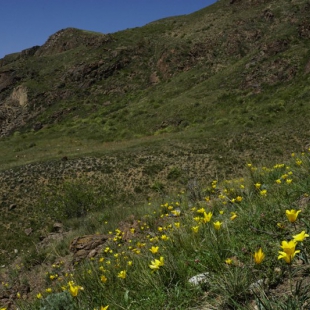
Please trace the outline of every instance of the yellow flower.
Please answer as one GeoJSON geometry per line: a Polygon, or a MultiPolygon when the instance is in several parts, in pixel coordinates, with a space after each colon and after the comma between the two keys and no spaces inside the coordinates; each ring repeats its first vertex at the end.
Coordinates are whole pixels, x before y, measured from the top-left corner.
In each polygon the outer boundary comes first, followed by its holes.
{"type": "Polygon", "coordinates": [[[278,259],[284,259],[286,263],[290,264],[295,256],[296,254],[300,252],[300,250],[297,250],[296,252],[295,250],[293,254],[289,254],[285,252],[281,251],[279,251],[279,254],[278,259]]]}
{"type": "Polygon", "coordinates": [[[161,238],[161,240],[165,241],[169,240],[169,237],[165,235],[163,235],[159,238],[161,238]]]}
{"type": "Polygon", "coordinates": [[[261,185],[260,183],[258,183],[254,184],[254,185],[256,189],[260,189],[261,185]]]}
{"type": "Polygon", "coordinates": [[[300,210],[296,211],[295,209],[290,209],[292,210],[286,210],[286,215],[288,219],[291,223],[295,222],[298,216],[298,214],[302,211],[300,210]]]}
{"type": "Polygon", "coordinates": [[[291,263],[296,254],[300,252],[300,250],[298,250],[296,251],[295,249],[297,242],[293,240],[288,241],[290,242],[284,241],[282,241],[281,247],[283,251],[279,251],[279,254],[278,259],[283,259],[289,264],[291,263]]]}
{"type": "Polygon", "coordinates": [[[222,194],[221,194],[217,197],[222,200],[226,200],[226,196],[222,194]]]}
{"type": "Polygon", "coordinates": [[[198,233],[199,227],[200,226],[194,226],[192,228],[191,226],[191,230],[195,233],[198,233]]]}
{"type": "Polygon", "coordinates": [[[203,208],[199,209],[195,212],[202,214],[205,213],[205,209],[203,208]]]}
{"type": "Polygon", "coordinates": [[[300,166],[302,163],[303,162],[299,159],[296,160],[296,165],[300,166]]]}
{"type": "Polygon", "coordinates": [[[236,199],[237,202],[241,202],[243,199],[243,197],[239,196],[237,196],[236,199]]]}
{"type": "Polygon", "coordinates": [[[293,240],[288,241],[290,242],[284,241],[282,241],[281,246],[281,247],[285,253],[290,254],[288,255],[292,255],[295,251],[295,248],[297,243],[293,240]]]}
{"type": "Polygon", "coordinates": [[[207,213],[205,212],[203,213],[203,217],[202,221],[205,223],[210,222],[213,214],[212,213],[212,212],[207,213]]]}
{"type": "Polygon", "coordinates": [[[213,225],[216,230],[220,230],[222,223],[223,222],[217,221],[213,223],[213,225]]]}
{"type": "Polygon", "coordinates": [[[279,179],[278,178],[275,182],[278,184],[281,184],[281,180],[279,179]]]}
{"type": "Polygon", "coordinates": [[[100,310],[107,310],[109,307],[109,305],[105,306],[106,307],[102,306],[101,305],[100,310]]]}
{"type": "Polygon", "coordinates": [[[177,217],[180,216],[181,212],[180,210],[174,210],[170,212],[172,213],[172,214],[177,217]]]}
{"type": "Polygon", "coordinates": [[[223,212],[225,211],[221,210],[218,212],[222,215],[225,213],[223,212]]]}
{"type": "Polygon", "coordinates": [[[201,220],[201,217],[197,216],[199,217],[195,217],[193,218],[197,223],[201,222],[202,218],[201,220]]]}
{"type": "Polygon", "coordinates": [[[164,258],[162,257],[161,256],[159,260],[157,259],[153,260],[149,266],[153,271],[159,270],[158,269],[162,266],[164,266],[164,258]]]}
{"type": "Polygon", "coordinates": [[[127,265],[128,263],[128,266],[132,266],[133,262],[132,261],[128,261],[127,265]]]}
{"type": "Polygon", "coordinates": [[[150,249],[150,251],[154,254],[156,254],[158,252],[159,248],[158,246],[152,246],[150,249]]]}
{"type": "Polygon", "coordinates": [[[133,235],[135,232],[135,228],[130,228],[130,231],[133,235]]]}
{"type": "Polygon", "coordinates": [[[133,252],[136,254],[140,254],[141,252],[141,250],[137,248],[133,248],[135,249],[132,249],[132,253],[133,252]]]}
{"type": "Polygon", "coordinates": [[[69,281],[69,291],[72,296],[75,297],[77,296],[80,290],[83,290],[83,287],[76,285],[75,285],[73,281],[69,281]]]}
{"type": "Polygon", "coordinates": [[[101,281],[101,282],[106,283],[107,281],[107,279],[105,275],[103,275],[100,277],[101,281]]]}
{"type": "Polygon", "coordinates": [[[48,293],[51,293],[52,291],[52,289],[51,288],[47,288],[45,291],[48,293]]]}
{"type": "Polygon", "coordinates": [[[41,293],[38,293],[36,296],[37,299],[42,299],[42,297],[43,297],[41,293]]]}
{"type": "Polygon", "coordinates": [[[147,244],[145,243],[137,242],[137,246],[138,248],[142,248],[147,244]]]}
{"type": "Polygon", "coordinates": [[[237,214],[235,212],[231,212],[231,216],[230,219],[233,220],[237,217],[237,214]]]}
{"type": "Polygon", "coordinates": [[[180,222],[175,222],[174,224],[176,228],[179,228],[180,226],[180,222]]]}
{"type": "Polygon", "coordinates": [[[231,258],[227,258],[225,261],[226,264],[231,265],[233,262],[231,258]]]}
{"type": "Polygon", "coordinates": [[[254,253],[254,260],[256,264],[260,264],[264,259],[265,258],[265,254],[263,252],[261,247],[259,250],[254,253]]]}
{"type": "Polygon", "coordinates": [[[261,190],[260,193],[260,195],[264,197],[267,196],[267,190],[261,190]]]}
{"type": "Polygon", "coordinates": [[[306,231],[302,231],[302,232],[298,234],[293,236],[293,241],[297,242],[301,242],[304,241],[305,238],[310,236],[304,232],[306,231]]]}
{"type": "Polygon", "coordinates": [[[124,279],[126,278],[126,270],[121,271],[119,272],[117,277],[124,279]]]}
{"type": "Polygon", "coordinates": [[[293,183],[292,182],[292,179],[286,179],[286,183],[289,184],[293,183]]]}
{"type": "Polygon", "coordinates": [[[157,242],[158,241],[158,237],[157,236],[149,239],[151,243],[152,242],[157,242]]]}

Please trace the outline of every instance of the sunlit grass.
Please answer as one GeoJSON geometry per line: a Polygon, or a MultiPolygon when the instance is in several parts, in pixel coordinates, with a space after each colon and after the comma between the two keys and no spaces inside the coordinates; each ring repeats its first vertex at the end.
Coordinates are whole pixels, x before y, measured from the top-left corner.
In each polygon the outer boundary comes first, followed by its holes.
{"type": "MultiPolygon", "coordinates": [[[[98,309],[109,306],[109,309],[143,309],[155,307],[159,309],[186,309],[204,304],[217,309],[250,309],[253,304],[264,305],[263,309],[275,309],[290,302],[286,290],[274,295],[270,290],[284,283],[289,283],[287,287],[296,307],[302,309],[309,297],[305,291],[305,287],[297,282],[300,274],[305,274],[308,260],[309,244],[308,238],[309,224],[309,153],[293,154],[291,162],[276,164],[270,167],[257,167],[247,163],[245,177],[227,180],[214,180],[199,190],[201,199],[191,200],[189,192],[182,191],[167,198],[163,202],[151,201],[141,207],[133,225],[126,226],[126,231],[116,225],[124,219],[120,213],[113,220],[114,225],[103,220],[96,228],[97,232],[108,234],[108,240],[103,246],[99,255],[76,264],[71,271],[65,268],[60,258],[46,270],[46,288],[37,289],[32,293],[34,302],[25,304],[16,299],[20,309],[39,309],[51,303],[57,303],[59,298],[75,309],[98,309]],[[198,275],[199,280],[189,280],[198,275]]],[[[2,284],[2,291],[7,288],[2,284]]]]}

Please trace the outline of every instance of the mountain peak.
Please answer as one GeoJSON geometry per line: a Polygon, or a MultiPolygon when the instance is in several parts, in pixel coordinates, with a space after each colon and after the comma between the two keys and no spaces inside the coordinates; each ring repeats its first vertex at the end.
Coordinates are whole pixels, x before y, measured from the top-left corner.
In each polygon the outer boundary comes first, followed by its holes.
{"type": "Polygon", "coordinates": [[[98,46],[110,40],[110,36],[105,34],[94,32],[81,30],[76,28],[69,27],[69,28],[62,29],[58,31],[49,37],[47,41],[42,45],[36,53],[36,56],[48,55],[61,53],[73,49],[82,45],[87,46],[98,46]]]}

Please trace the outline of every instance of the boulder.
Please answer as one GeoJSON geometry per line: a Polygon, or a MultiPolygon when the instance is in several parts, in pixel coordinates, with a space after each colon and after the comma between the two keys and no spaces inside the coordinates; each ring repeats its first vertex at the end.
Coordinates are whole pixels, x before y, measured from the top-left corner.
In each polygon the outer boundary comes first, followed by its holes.
{"type": "Polygon", "coordinates": [[[75,237],[77,238],[73,239],[70,245],[70,251],[73,252],[74,256],[73,261],[76,262],[81,261],[81,260],[86,258],[87,257],[93,257],[97,255],[101,249],[103,245],[108,239],[109,237],[106,235],[100,234],[97,234],[93,235],[88,235],[80,237],[75,237]]]}

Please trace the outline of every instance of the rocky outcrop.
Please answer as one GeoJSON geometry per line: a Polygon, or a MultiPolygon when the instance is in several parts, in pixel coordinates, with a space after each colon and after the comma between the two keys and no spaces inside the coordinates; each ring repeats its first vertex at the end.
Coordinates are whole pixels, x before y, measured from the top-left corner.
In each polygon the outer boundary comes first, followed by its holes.
{"type": "Polygon", "coordinates": [[[100,251],[105,242],[110,238],[106,235],[102,235],[96,234],[94,235],[88,235],[80,237],[76,237],[71,243],[70,246],[70,250],[74,255],[73,260],[74,262],[78,262],[85,258],[89,257],[93,257],[97,255],[100,251]]]}
{"type": "Polygon", "coordinates": [[[61,30],[50,36],[48,40],[35,52],[35,56],[42,56],[56,54],[64,52],[75,48],[82,45],[89,47],[96,47],[101,46],[110,41],[112,36],[103,34],[84,31],[78,29],[72,28],[67,28],[61,30]]]}
{"type": "Polygon", "coordinates": [[[23,107],[27,106],[28,100],[27,92],[28,92],[27,88],[25,86],[21,85],[20,85],[15,88],[14,88],[12,93],[8,99],[8,100],[18,104],[19,106],[23,107]]]}
{"type": "Polygon", "coordinates": [[[19,85],[13,89],[10,95],[4,100],[1,102],[0,100],[0,137],[6,135],[10,133],[17,127],[19,127],[25,124],[29,117],[28,108],[27,110],[28,100],[28,92],[27,88],[23,85],[19,85]]]}
{"type": "Polygon", "coordinates": [[[0,92],[1,92],[7,89],[16,83],[16,82],[21,79],[19,78],[14,70],[6,70],[8,71],[4,71],[0,72],[0,92]]]}
{"type": "Polygon", "coordinates": [[[40,47],[41,46],[36,45],[38,46],[34,46],[30,48],[23,50],[22,51],[20,54],[20,57],[26,58],[25,57],[33,56],[35,53],[40,47]]]}

